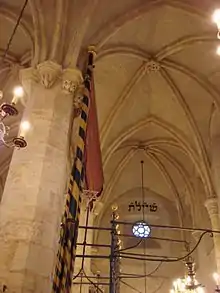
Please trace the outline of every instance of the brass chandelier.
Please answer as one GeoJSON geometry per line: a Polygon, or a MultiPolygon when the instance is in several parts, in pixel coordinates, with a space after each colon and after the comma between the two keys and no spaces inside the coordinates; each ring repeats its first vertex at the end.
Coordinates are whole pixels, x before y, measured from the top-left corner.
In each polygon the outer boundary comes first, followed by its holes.
{"type": "Polygon", "coordinates": [[[173,287],[170,291],[170,293],[203,293],[204,291],[204,286],[197,281],[196,276],[195,269],[195,265],[192,259],[190,258],[185,262],[186,270],[186,274],[184,278],[180,278],[174,281],[173,283],[173,287]]]}

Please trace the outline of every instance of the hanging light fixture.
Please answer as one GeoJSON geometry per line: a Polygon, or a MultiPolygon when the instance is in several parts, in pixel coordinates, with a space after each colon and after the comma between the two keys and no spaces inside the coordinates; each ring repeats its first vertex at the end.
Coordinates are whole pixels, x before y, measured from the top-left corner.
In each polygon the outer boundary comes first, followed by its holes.
{"type": "MultiPolygon", "coordinates": [[[[14,88],[13,94],[13,98],[11,103],[2,103],[0,106],[0,140],[5,146],[10,147],[14,147],[20,149],[20,148],[24,148],[28,145],[24,137],[24,134],[29,130],[30,126],[29,122],[25,121],[21,123],[20,131],[20,135],[11,139],[7,139],[10,133],[10,127],[5,124],[5,120],[9,117],[11,116],[15,116],[19,113],[16,107],[16,105],[20,98],[22,98],[24,94],[23,88],[20,86],[14,88]]],[[[0,91],[0,99],[2,99],[3,95],[2,91],[0,91]]]]}
{"type": "Polygon", "coordinates": [[[181,279],[180,278],[178,279],[173,282],[173,287],[170,291],[170,293],[202,293],[204,292],[203,285],[202,285],[196,280],[195,265],[193,261],[189,258],[186,262],[185,264],[186,266],[187,272],[185,277],[181,279]]]}

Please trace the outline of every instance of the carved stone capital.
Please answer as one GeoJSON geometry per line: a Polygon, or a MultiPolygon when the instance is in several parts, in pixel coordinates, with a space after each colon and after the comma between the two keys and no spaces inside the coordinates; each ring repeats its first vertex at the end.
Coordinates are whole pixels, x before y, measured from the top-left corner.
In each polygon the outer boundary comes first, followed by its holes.
{"type": "Polygon", "coordinates": [[[78,86],[82,84],[83,80],[82,74],[80,70],[76,69],[68,68],[63,71],[62,78],[62,87],[63,91],[67,94],[73,95],[78,87],[78,86]]]}
{"type": "Polygon", "coordinates": [[[37,70],[40,77],[40,80],[43,85],[47,89],[51,88],[56,81],[60,76],[62,71],[61,69],[61,65],[58,64],[51,61],[46,61],[37,65],[37,70]]]}
{"type": "Polygon", "coordinates": [[[219,211],[218,204],[218,198],[214,197],[212,198],[210,198],[205,201],[205,206],[207,210],[210,217],[215,216],[213,215],[218,215],[218,209],[219,211]]]}

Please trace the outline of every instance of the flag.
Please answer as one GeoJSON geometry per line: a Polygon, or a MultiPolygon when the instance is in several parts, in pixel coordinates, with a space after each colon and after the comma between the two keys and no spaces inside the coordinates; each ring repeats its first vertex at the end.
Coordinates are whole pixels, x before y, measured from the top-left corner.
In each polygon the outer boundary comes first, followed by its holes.
{"type": "Polygon", "coordinates": [[[89,53],[89,58],[86,77],[85,78],[85,87],[82,102],[81,113],[80,113],[78,133],[76,141],[76,152],[71,173],[68,191],[65,204],[65,210],[61,227],[60,244],[57,256],[57,261],[54,276],[52,290],[53,293],[70,293],[72,284],[72,279],[74,267],[78,232],[79,220],[81,204],[81,194],[83,190],[82,182],[84,182],[84,168],[85,150],[86,134],[90,102],[90,87],[91,69],[93,65],[93,53],[89,53]]]}
{"type": "Polygon", "coordinates": [[[100,195],[102,191],[104,180],[102,164],[102,159],[101,154],[100,143],[99,130],[97,112],[95,96],[95,90],[94,83],[93,70],[91,70],[90,89],[90,104],[88,118],[88,124],[86,136],[85,157],[85,181],[87,190],[92,192],[97,195],[100,195]]]}

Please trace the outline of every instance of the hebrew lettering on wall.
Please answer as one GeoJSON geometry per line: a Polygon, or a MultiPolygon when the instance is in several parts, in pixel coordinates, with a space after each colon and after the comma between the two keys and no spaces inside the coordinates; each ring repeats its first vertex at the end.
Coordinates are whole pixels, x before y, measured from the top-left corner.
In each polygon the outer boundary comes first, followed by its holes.
{"type": "Polygon", "coordinates": [[[133,201],[135,202],[130,202],[130,204],[128,206],[128,211],[131,212],[136,212],[134,211],[140,212],[144,210],[147,211],[152,212],[156,212],[158,208],[157,204],[155,203],[149,204],[145,202],[142,202],[142,203],[139,201],[133,201]]]}

